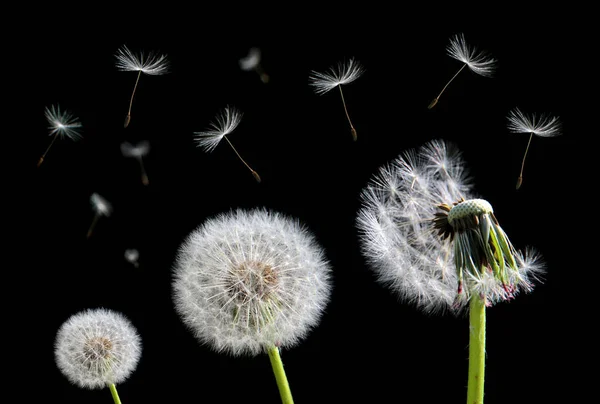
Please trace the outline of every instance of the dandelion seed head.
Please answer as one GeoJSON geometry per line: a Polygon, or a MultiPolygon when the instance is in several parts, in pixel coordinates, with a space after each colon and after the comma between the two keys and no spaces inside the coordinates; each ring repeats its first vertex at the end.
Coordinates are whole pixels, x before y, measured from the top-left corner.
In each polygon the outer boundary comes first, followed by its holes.
{"type": "Polygon", "coordinates": [[[231,133],[239,124],[243,115],[236,107],[227,106],[217,114],[215,121],[211,122],[208,130],[199,132],[194,132],[197,146],[202,148],[207,152],[213,151],[223,138],[225,136],[231,133]]]}
{"type": "Polygon", "coordinates": [[[49,124],[49,136],[57,135],[62,138],[66,137],[72,140],[77,140],[81,138],[80,130],[82,126],[78,119],[72,115],[69,111],[61,111],[60,105],[53,105],[45,108],[45,116],[49,124]]]}
{"type": "Polygon", "coordinates": [[[409,150],[379,169],[361,192],[361,206],[356,219],[362,252],[380,282],[395,291],[402,300],[414,305],[428,313],[447,312],[459,313],[465,308],[470,297],[476,294],[485,297],[489,304],[510,299],[520,291],[530,292],[533,288],[534,275],[540,272],[539,257],[527,249],[524,254],[514,248],[494,216],[492,204],[476,196],[461,153],[453,144],[440,140],[432,140],[416,150],[409,150]]]}
{"type": "Polygon", "coordinates": [[[491,77],[496,69],[496,60],[483,51],[479,50],[475,47],[467,44],[463,33],[452,36],[446,50],[449,56],[466,64],[473,72],[486,77],[491,77]]]}
{"type": "Polygon", "coordinates": [[[226,352],[233,355],[255,355],[266,352],[271,346],[290,347],[299,343],[318,322],[329,300],[331,291],[330,268],[322,249],[305,227],[301,226],[298,221],[264,209],[244,210],[238,209],[209,219],[189,235],[179,250],[174,267],[173,294],[176,311],[201,343],[208,345],[218,352],[226,352]]]}
{"type": "Polygon", "coordinates": [[[552,137],[561,135],[562,124],[561,123],[559,117],[552,117],[547,114],[525,114],[516,108],[509,112],[507,119],[508,119],[508,128],[510,132],[517,133],[530,133],[542,137],[552,137]]]}
{"type": "Polygon", "coordinates": [[[153,52],[146,54],[144,52],[134,53],[129,50],[124,44],[122,47],[117,50],[116,56],[116,66],[119,71],[140,71],[143,73],[150,75],[162,75],[168,73],[169,69],[169,62],[166,55],[160,55],[153,52]]]}
{"type": "Polygon", "coordinates": [[[335,66],[330,67],[326,72],[322,72],[312,71],[309,77],[309,84],[314,87],[314,91],[318,94],[324,94],[338,86],[350,83],[360,77],[365,71],[365,70],[361,63],[352,58],[345,62],[340,62],[335,66]]]}
{"type": "Polygon", "coordinates": [[[141,339],[136,330],[127,318],[120,313],[101,308],[99,309],[88,309],[73,315],[61,325],[57,333],[55,341],[55,360],[59,369],[70,382],[82,388],[94,389],[103,388],[110,384],[116,384],[125,381],[136,368],[141,356],[141,339]]]}

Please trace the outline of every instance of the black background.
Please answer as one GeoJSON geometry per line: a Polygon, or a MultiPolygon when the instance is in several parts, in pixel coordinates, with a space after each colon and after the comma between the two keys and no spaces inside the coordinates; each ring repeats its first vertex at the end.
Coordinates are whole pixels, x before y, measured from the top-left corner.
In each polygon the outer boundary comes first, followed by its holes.
{"type": "Polygon", "coordinates": [[[104,28],[46,24],[37,36],[25,41],[32,60],[25,88],[28,117],[19,159],[25,179],[15,202],[27,211],[20,228],[27,245],[14,285],[25,286],[17,299],[18,340],[26,341],[18,381],[36,380],[20,391],[22,402],[38,402],[34,397],[65,403],[109,403],[109,390],[86,391],[70,384],[55,366],[53,348],[56,331],[69,316],[85,308],[104,307],[124,313],[143,337],[143,353],[138,367],[127,381],[117,386],[123,403],[139,403],[162,397],[167,403],[248,402],[277,403],[280,399],[267,356],[232,358],[200,345],[178,319],[171,301],[171,270],[176,252],[183,239],[207,218],[233,208],[265,207],[297,218],[309,228],[325,250],[334,274],[333,296],[319,326],[297,347],[281,352],[296,403],[353,402],[462,403],[466,395],[468,355],[468,318],[425,314],[402,302],[389,290],[379,285],[360,254],[355,222],[360,191],[379,167],[404,151],[439,137],[453,142],[463,151],[477,191],[493,205],[498,219],[517,249],[535,246],[548,264],[545,279],[533,292],[487,310],[486,403],[531,403],[558,397],[570,388],[562,379],[572,372],[562,363],[566,350],[560,333],[568,324],[563,303],[567,263],[561,220],[551,220],[558,202],[556,185],[570,182],[569,160],[575,143],[569,106],[572,101],[566,57],[570,51],[569,33],[559,25],[534,26],[516,23],[473,26],[427,23],[405,26],[411,17],[398,21],[354,18],[331,24],[316,17],[291,26],[262,24],[261,33],[221,21],[171,31],[155,22],[106,21],[104,28]],[[544,112],[561,117],[564,135],[553,138],[534,138],[527,158],[523,187],[517,192],[514,187],[529,135],[508,133],[505,115],[515,106],[526,112],[544,112]],[[352,56],[365,66],[365,75],[342,88],[352,121],[358,132],[358,142],[352,142],[338,90],[317,96],[307,83],[310,70],[322,71],[352,56]],[[124,44],[134,51],[156,51],[168,55],[172,72],[162,76],[141,76],[133,104],[131,126],[122,128],[136,74],[116,70],[114,54],[124,44]],[[244,158],[263,178],[259,185],[225,142],[208,154],[194,145],[193,132],[205,130],[218,111],[227,105],[237,106],[245,115],[229,138],[244,158]],[[463,32],[468,43],[487,51],[499,61],[495,77],[485,78],[465,69],[455,78],[432,111],[426,107],[462,65],[445,52],[450,36],[463,32]],[[83,123],[82,141],[57,140],[40,169],[35,165],[50,141],[43,108],[55,104],[72,112],[83,123]],[[120,143],[148,140],[152,149],[144,161],[151,184],[142,186],[136,161],[121,156],[120,143]],[[262,50],[262,65],[272,80],[264,85],[255,73],[240,70],[238,62],[254,45],[262,50]],[[95,191],[112,203],[114,214],[99,221],[90,239],[85,236],[93,218],[89,197],[95,191]],[[140,250],[138,269],[123,259],[128,247],[140,250]]]}

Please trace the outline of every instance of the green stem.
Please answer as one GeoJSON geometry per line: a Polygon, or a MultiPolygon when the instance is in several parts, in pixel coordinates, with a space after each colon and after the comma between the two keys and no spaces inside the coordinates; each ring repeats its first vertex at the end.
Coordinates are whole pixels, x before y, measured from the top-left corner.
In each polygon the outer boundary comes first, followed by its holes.
{"type": "Polygon", "coordinates": [[[121,404],[121,403],[115,384],[109,384],[109,388],[115,404],[121,404]]]}
{"type": "Polygon", "coordinates": [[[485,354],[485,318],[485,301],[478,296],[473,296],[470,300],[470,315],[469,361],[468,378],[467,404],[483,404],[484,390],[485,354]]]}
{"type": "Polygon", "coordinates": [[[268,353],[280,394],[283,404],[293,404],[293,400],[290,388],[287,379],[281,358],[279,352],[279,348],[273,345],[268,351],[268,353]]]}

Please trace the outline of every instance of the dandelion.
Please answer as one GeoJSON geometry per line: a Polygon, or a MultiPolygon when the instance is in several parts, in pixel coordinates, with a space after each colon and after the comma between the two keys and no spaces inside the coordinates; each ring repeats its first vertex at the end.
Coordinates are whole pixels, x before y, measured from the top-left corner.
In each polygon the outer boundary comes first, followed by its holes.
{"type": "Polygon", "coordinates": [[[37,166],[38,167],[42,164],[48,152],[58,137],[63,138],[68,138],[74,141],[78,140],[82,137],[79,131],[82,126],[78,119],[72,115],[69,111],[61,111],[60,106],[56,105],[56,106],[53,105],[45,108],[45,116],[49,124],[49,135],[53,137],[50,144],[38,161],[37,166]]]}
{"type": "Polygon", "coordinates": [[[525,159],[527,155],[533,135],[544,137],[553,137],[561,134],[561,123],[558,117],[550,117],[549,115],[543,114],[537,116],[536,114],[528,115],[523,114],[517,107],[509,112],[508,119],[508,128],[510,132],[517,133],[528,133],[530,134],[521,165],[521,170],[516,185],[516,189],[520,188],[522,184],[525,159]]]}
{"type": "Polygon", "coordinates": [[[139,251],[136,249],[126,249],[124,253],[124,257],[126,261],[132,264],[135,268],[139,268],[139,261],[138,263],[139,257],[139,251]]]}
{"type": "Polygon", "coordinates": [[[93,210],[95,213],[94,217],[87,233],[87,239],[91,236],[94,229],[100,217],[104,216],[108,217],[112,212],[112,205],[104,198],[97,193],[93,193],[90,198],[90,202],[93,210]]]}
{"type": "Polygon", "coordinates": [[[69,381],[81,388],[94,389],[109,387],[115,404],[120,404],[119,396],[115,385],[125,381],[136,368],[141,356],[141,339],[135,328],[125,316],[118,312],[102,308],[85,310],[75,314],[62,324],[57,333],[55,341],[55,358],[58,368],[69,381]]]}
{"type": "Polygon", "coordinates": [[[124,157],[128,157],[135,158],[138,162],[140,167],[141,173],[141,180],[144,185],[149,185],[149,180],[144,166],[143,157],[148,154],[150,149],[150,145],[148,141],[142,141],[134,145],[133,145],[128,142],[123,142],[121,145],[121,151],[124,157]]]}
{"type": "Polygon", "coordinates": [[[470,317],[470,339],[468,403],[481,403],[483,395],[485,339],[485,308],[513,298],[520,292],[529,293],[543,272],[541,258],[535,249],[529,247],[523,252],[515,249],[496,218],[491,204],[475,194],[461,154],[452,144],[435,139],[416,150],[407,151],[392,162],[380,168],[361,193],[362,206],[357,215],[357,226],[360,232],[361,250],[380,281],[395,291],[401,299],[428,313],[448,311],[457,314],[468,308],[470,317]]]}
{"type": "Polygon", "coordinates": [[[116,53],[116,67],[121,71],[137,71],[138,73],[130,101],[129,108],[124,125],[125,129],[129,125],[131,118],[131,111],[133,100],[141,73],[144,73],[148,75],[162,75],[168,73],[169,63],[167,59],[167,55],[159,55],[151,51],[147,56],[142,52],[135,54],[130,51],[124,44],[116,53]]]}
{"type": "Polygon", "coordinates": [[[265,72],[261,64],[261,53],[260,49],[256,47],[249,48],[249,50],[247,55],[239,60],[239,65],[242,70],[247,71],[253,71],[257,73],[264,84],[268,83],[270,79],[269,75],[265,72]]]}
{"type": "Polygon", "coordinates": [[[309,77],[309,84],[313,86],[316,93],[319,94],[325,94],[337,86],[339,89],[345,113],[351,129],[351,133],[354,141],[357,141],[357,132],[352,123],[349,116],[342,89],[342,85],[348,84],[354,81],[362,75],[365,71],[364,67],[359,62],[352,58],[345,62],[341,62],[336,66],[332,67],[324,73],[312,71],[309,77]]]}
{"type": "Polygon", "coordinates": [[[297,345],[319,321],[331,294],[330,267],[323,250],[304,226],[299,221],[265,209],[242,210],[238,209],[209,219],[189,235],[179,249],[174,267],[173,294],[176,311],[202,344],[208,345],[218,352],[225,352],[236,356],[268,353],[283,402],[292,403],[292,397],[279,354],[279,350],[297,345]]]}
{"type": "Polygon", "coordinates": [[[491,77],[496,69],[496,59],[490,57],[487,53],[467,44],[463,33],[454,36],[450,39],[450,43],[446,49],[448,55],[453,58],[463,63],[463,65],[451,79],[447,83],[439,94],[428,106],[429,109],[433,108],[438,102],[440,97],[447,87],[462,70],[467,67],[472,71],[484,77],[491,77]]]}
{"type": "Polygon", "coordinates": [[[257,172],[251,168],[241,156],[226,135],[230,134],[239,124],[243,115],[239,110],[234,107],[226,106],[223,110],[218,113],[216,118],[216,122],[211,122],[209,130],[200,132],[194,132],[196,141],[198,147],[202,147],[207,152],[212,152],[221,141],[223,139],[225,139],[238,157],[242,162],[250,171],[257,182],[261,183],[261,178],[257,172]]]}

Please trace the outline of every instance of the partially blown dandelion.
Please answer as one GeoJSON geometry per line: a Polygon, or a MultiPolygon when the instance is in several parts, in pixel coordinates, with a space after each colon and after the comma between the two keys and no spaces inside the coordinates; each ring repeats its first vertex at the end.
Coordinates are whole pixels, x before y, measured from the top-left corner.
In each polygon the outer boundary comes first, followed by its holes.
{"type": "Polygon", "coordinates": [[[197,146],[202,148],[207,152],[213,151],[223,138],[225,139],[241,161],[250,171],[257,182],[261,183],[261,178],[257,172],[249,166],[241,156],[227,137],[239,124],[243,115],[238,109],[228,106],[217,114],[216,122],[211,122],[209,130],[200,132],[194,132],[197,146]]]}
{"type": "Polygon", "coordinates": [[[351,58],[346,62],[341,62],[336,66],[330,67],[330,69],[324,73],[312,71],[309,77],[309,84],[314,87],[315,92],[318,94],[324,94],[337,87],[339,88],[341,98],[346,116],[350,126],[353,140],[357,141],[357,132],[353,125],[349,116],[342,89],[342,85],[348,84],[354,81],[362,75],[365,71],[364,67],[357,61],[351,58]]]}
{"type": "Polygon", "coordinates": [[[508,119],[508,128],[510,132],[517,133],[528,133],[530,134],[521,165],[521,170],[517,181],[516,188],[517,190],[521,187],[523,179],[523,173],[525,161],[533,135],[544,137],[552,137],[560,135],[562,126],[558,117],[551,117],[545,114],[539,115],[534,114],[526,115],[516,108],[509,112],[508,119]]]}
{"type": "Polygon", "coordinates": [[[135,158],[138,162],[140,167],[141,175],[141,180],[144,185],[149,185],[149,181],[144,164],[143,159],[144,156],[147,155],[150,149],[150,143],[147,141],[142,141],[134,145],[133,145],[128,142],[123,142],[121,145],[121,150],[122,154],[126,157],[135,158]]]}
{"type": "Polygon", "coordinates": [[[324,256],[324,252],[305,227],[301,226],[298,221],[264,209],[238,210],[211,218],[190,234],[179,249],[174,268],[173,294],[176,311],[199,340],[217,351],[237,355],[269,354],[283,401],[291,404],[292,398],[279,355],[279,349],[295,346],[317,325],[329,299],[331,290],[330,267],[324,256]]]}
{"type": "Polygon", "coordinates": [[[260,49],[256,47],[252,47],[244,58],[239,59],[238,63],[241,69],[245,71],[253,71],[257,73],[264,84],[268,83],[270,79],[269,75],[265,71],[261,63],[261,53],[260,49]]]}
{"type": "Polygon", "coordinates": [[[97,193],[93,193],[90,197],[91,206],[94,212],[94,217],[87,233],[87,239],[91,236],[94,229],[100,217],[104,216],[108,217],[112,212],[112,205],[103,197],[97,193]]]}
{"type": "Polygon", "coordinates": [[[437,97],[436,96],[427,108],[431,109],[438,103],[439,99],[448,86],[465,67],[467,67],[474,72],[485,77],[491,77],[496,69],[496,59],[492,58],[485,52],[477,50],[476,48],[467,44],[463,33],[452,36],[450,42],[446,49],[448,55],[453,58],[462,62],[464,64],[451,79],[447,83],[440,92],[437,97]]]}
{"type": "Polygon", "coordinates": [[[98,309],[88,309],[73,315],[61,325],[57,333],[55,341],[55,358],[58,368],[69,381],[81,388],[98,389],[109,387],[115,404],[121,404],[115,385],[125,381],[136,368],[141,356],[141,339],[135,328],[125,316],[115,311],[100,308],[98,309]]]}
{"type": "Polygon", "coordinates": [[[457,313],[469,305],[472,330],[470,344],[468,403],[481,403],[483,395],[485,332],[485,307],[513,298],[520,292],[530,292],[544,269],[539,255],[532,247],[523,252],[516,250],[499,224],[489,203],[475,196],[460,153],[452,144],[436,139],[416,150],[408,151],[379,170],[361,193],[362,206],[357,217],[362,251],[381,282],[396,291],[401,299],[415,305],[426,312],[449,311],[457,313]]]}
{"type": "Polygon", "coordinates": [[[61,111],[60,106],[56,105],[56,106],[53,105],[45,108],[45,116],[49,124],[49,135],[53,137],[50,144],[38,161],[37,166],[39,167],[43,162],[50,149],[58,137],[63,138],[67,138],[76,141],[82,137],[79,131],[82,126],[78,119],[73,116],[69,111],[61,111]]]}
{"type": "Polygon", "coordinates": [[[159,55],[151,51],[147,56],[142,52],[136,54],[130,51],[124,44],[116,53],[116,67],[121,71],[137,71],[138,73],[130,101],[128,112],[125,120],[124,127],[129,125],[131,118],[131,111],[133,100],[137,87],[139,79],[142,73],[149,75],[162,75],[168,73],[169,63],[167,59],[167,55],[159,55]]]}

